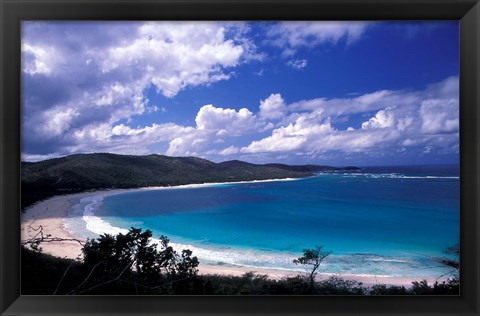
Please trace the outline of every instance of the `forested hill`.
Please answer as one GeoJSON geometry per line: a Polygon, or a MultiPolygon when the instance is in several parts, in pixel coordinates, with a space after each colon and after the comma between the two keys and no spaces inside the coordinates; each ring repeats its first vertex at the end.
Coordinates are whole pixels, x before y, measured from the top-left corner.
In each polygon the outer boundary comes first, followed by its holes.
{"type": "MultiPolygon", "coordinates": [[[[26,206],[39,200],[53,195],[71,193],[97,189],[122,188],[134,188],[150,186],[162,186],[214,182],[226,182],[306,177],[312,175],[313,172],[346,169],[327,166],[306,165],[302,166],[292,166],[281,164],[273,164],[259,165],[235,160],[219,163],[215,163],[204,159],[193,157],[172,157],[160,155],[136,156],[99,153],[97,154],[79,154],[37,162],[22,162],[22,205],[26,206]]],[[[350,169],[356,167],[345,167],[350,169]]]]}

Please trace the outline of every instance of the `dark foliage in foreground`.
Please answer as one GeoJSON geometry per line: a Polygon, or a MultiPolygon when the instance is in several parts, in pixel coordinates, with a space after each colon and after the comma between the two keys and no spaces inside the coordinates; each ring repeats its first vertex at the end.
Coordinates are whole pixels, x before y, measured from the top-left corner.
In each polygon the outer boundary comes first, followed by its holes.
{"type": "Polygon", "coordinates": [[[76,284],[78,284],[83,276],[82,269],[82,264],[73,260],[60,258],[37,252],[22,246],[21,249],[21,291],[22,295],[41,295],[64,294],[76,284]],[[67,282],[60,283],[62,276],[68,268],[67,282]]]}
{"type": "Polygon", "coordinates": [[[322,281],[318,281],[314,283],[314,289],[312,290],[309,276],[298,275],[296,276],[283,278],[278,280],[270,279],[265,275],[257,274],[250,272],[239,277],[218,275],[208,275],[202,276],[212,294],[219,295],[313,295],[363,295],[368,294],[368,289],[363,287],[361,282],[347,280],[337,277],[332,277],[322,281]]]}
{"type": "Polygon", "coordinates": [[[136,156],[99,153],[95,154],[79,154],[32,163],[22,161],[22,208],[41,200],[54,195],[74,193],[90,190],[122,188],[134,188],[150,186],[162,186],[214,182],[227,182],[306,177],[312,175],[312,172],[349,169],[359,169],[355,167],[338,168],[329,166],[308,165],[302,166],[292,166],[280,164],[259,165],[235,160],[220,163],[216,163],[196,157],[172,157],[160,155],[136,156]]]}
{"type": "MultiPolygon", "coordinates": [[[[197,275],[185,280],[173,282],[166,277],[159,278],[148,287],[139,284],[135,285],[135,272],[132,272],[130,281],[121,281],[89,291],[77,294],[92,295],[135,295],[139,294],[148,295],[164,294],[169,295],[311,295],[309,278],[301,275],[277,280],[267,278],[267,276],[250,272],[240,276],[210,275],[197,275]]],[[[32,294],[36,295],[67,294],[85,279],[86,268],[80,263],[75,263],[69,270],[55,294],[55,291],[65,271],[73,260],[61,259],[40,253],[22,248],[22,294],[27,295],[32,294]]],[[[339,277],[332,277],[322,281],[315,282],[315,295],[459,295],[459,285],[457,280],[451,279],[447,282],[428,284],[424,281],[416,282],[410,287],[377,284],[370,287],[364,285],[360,282],[343,279],[339,277]]],[[[103,280],[91,278],[92,284],[103,280]]]]}
{"type": "Polygon", "coordinates": [[[164,236],[160,236],[160,247],[157,249],[157,244],[151,243],[152,232],[148,229],[143,233],[141,229],[131,228],[127,234],[119,234],[115,236],[105,234],[96,239],[88,241],[83,248],[84,260],[83,266],[89,273],[89,277],[81,287],[69,294],[80,294],[84,293],[97,294],[113,291],[118,291],[119,287],[128,294],[133,286],[136,294],[173,294],[177,290],[186,291],[196,276],[198,263],[197,257],[192,257],[192,252],[184,249],[180,255],[170,246],[168,238],[164,236]]]}
{"type": "Polygon", "coordinates": [[[193,292],[198,283],[197,276],[197,267],[199,263],[190,250],[183,250],[179,255],[169,244],[169,240],[164,236],[160,237],[161,247],[151,242],[152,231],[132,228],[127,234],[109,235],[101,235],[98,239],[88,240],[83,249],[84,262],[58,258],[48,255],[42,254],[38,247],[22,247],[22,294],[65,294],[70,295],[87,294],[91,295],[118,294],[185,294],[193,292]]]}
{"type": "MultiPolygon", "coordinates": [[[[431,285],[424,281],[413,282],[410,288],[380,284],[368,287],[357,281],[343,279],[336,276],[312,283],[311,274],[288,277],[277,280],[271,279],[266,276],[250,272],[238,277],[219,275],[197,275],[198,260],[188,249],[178,253],[169,244],[168,237],[160,236],[160,248],[151,242],[151,231],[132,228],[127,234],[112,235],[103,235],[86,243],[83,249],[84,261],[79,261],[59,258],[44,254],[37,248],[22,246],[21,289],[23,295],[194,295],[408,295],[459,295],[459,278],[453,278],[441,283],[437,282],[431,285]]],[[[317,247],[319,258],[325,258],[328,254],[317,247]]],[[[304,257],[308,255],[309,260],[315,257],[316,253],[304,252],[304,257]]]]}

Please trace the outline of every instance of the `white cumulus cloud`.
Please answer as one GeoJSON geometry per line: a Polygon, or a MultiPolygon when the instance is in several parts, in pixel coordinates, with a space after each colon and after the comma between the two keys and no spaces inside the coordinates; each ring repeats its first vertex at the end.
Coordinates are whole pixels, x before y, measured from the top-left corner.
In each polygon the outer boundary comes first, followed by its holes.
{"type": "Polygon", "coordinates": [[[138,30],[138,37],[133,41],[126,44],[121,42],[117,45],[109,48],[106,53],[101,59],[101,70],[105,73],[116,71],[123,73],[124,68],[128,70],[127,74],[132,74],[141,80],[155,85],[158,91],[168,97],[173,97],[181,90],[188,86],[193,86],[212,83],[216,81],[229,79],[230,75],[224,69],[237,66],[240,62],[241,57],[245,50],[242,46],[237,44],[232,40],[225,37],[226,27],[220,24],[203,22],[199,23],[152,22],[140,26],[138,30]]]}
{"type": "Polygon", "coordinates": [[[272,25],[268,33],[270,44],[283,48],[283,56],[291,56],[295,54],[298,48],[303,47],[312,47],[324,44],[336,44],[342,39],[349,43],[353,43],[359,39],[370,24],[366,22],[339,22],[335,21],[303,22],[295,22],[282,22],[272,25]]]}
{"type": "Polygon", "coordinates": [[[214,131],[218,135],[238,136],[247,133],[255,131],[259,127],[259,123],[253,113],[246,108],[243,108],[238,111],[231,109],[218,108],[210,104],[201,107],[196,117],[195,121],[198,129],[214,131]]]}
{"type": "Polygon", "coordinates": [[[386,128],[391,127],[394,123],[394,113],[388,110],[381,110],[377,112],[375,116],[371,118],[367,121],[363,123],[362,124],[362,129],[386,128]]]}
{"type": "Polygon", "coordinates": [[[458,100],[454,99],[447,100],[437,99],[430,99],[422,102],[420,113],[422,121],[422,131],[430,134],[450,132],[457,132],[459,128],[458,100]]]}
{"type": "Polygon", "coordinates": [[[319,98],[300,101],[285,105],[288,115],[280,122],[284,125],[276,127],[269,136],[256,140],[241,148],[243,154],[274,154],[280,152],[295,155],[299,153],[313,157],[319,157],[328,153],[361,153],[365,155],[384,155],[389,152],[398,151],[404,153],[413,146],[428,146],[428,152],[422,149],[423,153],[437,152],[448,153],[458,152],[459,109],[458,100],[458,77],[452,77],[419,91],[393,91],[381,90],[350,98],[335,99],[319,98]],[[367,120],[360,122],[358,127],[349,126],[345,129],[333,128],[333,122],[343,122],[351,116],[362,116],[372,112],[376,113],[367,120]],[[439,95],[443,98],[431,98],[439,95]]]}
{"type": "MultiPolygon", "coordinates": [[[[188,87],[213,84],[232,77],[237,66],[252,60],[261,60],[263,56],[248,37],[248,28],[242,23],[224,22],[50,22],[23,22],[22,27],[23,134],[24,154],[49,155],[54,152],[60,155],[88,148],[89,152],[97,150],[114,151],[118,149],[117,139],[157,133],[168,126],[160,124],[138,129],[120,125],[119,122],[130,122],[133,116],[158,111],[159,107],[149,106],[146,91],[152,87],[165,96],[171,98],[188,87]]],[[[131,149],[135,152],[148,151],[146,140],[139,145],[142,149],[131,149]]],[[[241,110],[238,117],[249,114],[241,110]]]]}
{"type": "Polygon", "coordinates": [[[285,112],[287,108],[285,102],[282,97],[279,93],[274,93],[276,94],[271,94],[268,98],[260,101],[260,116],[264,118],[271,119],[279,119],[283,117],[286,113],[285,112]]]}

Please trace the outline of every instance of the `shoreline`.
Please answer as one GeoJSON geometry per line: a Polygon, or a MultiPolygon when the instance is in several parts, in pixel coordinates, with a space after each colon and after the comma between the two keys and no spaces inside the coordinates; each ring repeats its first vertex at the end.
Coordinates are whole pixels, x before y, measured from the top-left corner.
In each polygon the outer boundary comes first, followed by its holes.
{"type": "MultiPolygon", "coordinates": [[[[153,186],[136,188],[120,189],[102,189],[64,195],[57,195],[37,202],[27,207],[21,215],[21,241],[27,240],[39,236],[39,229],[41,226],[44,236],[49,235],[52,237],[66,239],[76,239],[83,242],[86,240],[73,235],[65,229],[64,219],[75,204],[79,204],[81,199],[88,197],[101,196],[103,197],[113,195],[131,192],[149,190],[161,190],[182,189],[197,188],[229,184],[256,183],[282,181],[293,181],[302,179],[304,178],[283,178],[281,179],[272,179],[245,181],[225,182],[218,182],[180,185],[176,186],[153,186]]],[[[72,259],[81,258],[81,245],[75,241],[59,241],[57,242],[42,243],[40,246],[45,253],[58,257],[72,259]]]]}
{"type": "MultiPolygon", "coordinates": [[[[289,181],[297,179],[275,179],[271,180],[264,180],[218,183],[193,184],[171,187],[147,187],[131,189],[116,189],[91,191],[66,195],[58,195],[36,203],[28,207],[21,216],[21,237],[22,241],[33,237],[39,234],[38,228],[41,226],[45,236],[49,234],[52,237],[66,239],[77,239],[83,241],[67,231],[64,225],[64,219],[73,206],[79,203],[81,199],[88,197],[99,196],[106,196],[144,190],[157,190],[172,189],[193,188],[226,184],[250,183],[278,181],[289,181]]],[[[199,268],[199,274],[206,275],[227,275],[240,276],[248,272],[253,272],[260,275],[266,275],[272,279],[278,279],[305,274],[301,272],[263,268],[246,267],[230,265],[209,265],[200,263],[199,268]]],[[[364,286],[369,286],[377,284],[383,284],[410,287],[412,282],[426,279],[430,284],[436,280],[435,278],[424,278],[420,279],[404,277],[388,276],[361,276],[345,274],[318,273],[317,280],[325,280],[332,276],[337,276],[347,280],[351,280],[362,282],[364,286]]],[[[75,241],[60,241],[54,242],[42,243],[40,246],[43,252],[60,258],[77,259],[81,259],[81,245],[75,241]]]]}

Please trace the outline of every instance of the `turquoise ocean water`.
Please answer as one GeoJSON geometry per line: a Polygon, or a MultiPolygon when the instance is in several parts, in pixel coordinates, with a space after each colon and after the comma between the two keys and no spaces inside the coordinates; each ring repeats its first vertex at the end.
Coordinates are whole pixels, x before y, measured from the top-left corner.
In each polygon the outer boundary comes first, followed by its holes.
{"type": "Polygon", "coordinates": [[[175,248],[190,248],[202,263],[303,271],[291,261],[302,254],[302,249],[312,247],[317,244],[333,252],[322,268],[322,272],[346,275],[366,275],[426,278],[436,278],[448,272],[435,259],[445,255],[445,249],[459,242],[459,187],[458,166],[424,166],[365,168],[357,172],[343,172],[321,173],[307,179],[199,186],[156,190],[139,190],[115,195],[101,194],[85,198],[72,209],[64,224],[73,233],[82,237],[95,237],[99,234],[123,232],[131,226],[153,230],[156,237],[162,234],[169,237],[175,248]]]}

